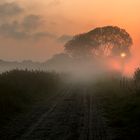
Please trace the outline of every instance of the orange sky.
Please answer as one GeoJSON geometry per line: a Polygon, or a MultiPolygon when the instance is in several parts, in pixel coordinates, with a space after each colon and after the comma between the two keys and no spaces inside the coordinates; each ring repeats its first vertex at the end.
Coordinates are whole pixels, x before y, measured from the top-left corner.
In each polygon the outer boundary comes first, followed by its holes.
{"type": "MultiPolygon", "coordinates": [[[[17,60],[30,59],[38,61],[44,61],[49,58],[54,54],[63,51],[63,44],[57,41],[57,37],[59,37],[62,35],[72,35],[88,31],[96,27],[100,26],[111,25],[115,25],[125,29],[129,32],[132,37],[134,41],[134,46],[133,44],[132,50],[134,58],[139,58],[139,54],[140,48],[139,50],[140,40],[140,27],[139,29],[140,21],[140,0],[29,0],[31,1],[23,0],[1,0],[0,4],[9,3],[13,2],[17,4],[23,9],[21,13],[17,15],[9,16],[11,17],[1,15],[0,19],[4,19],[4,23],[0,22],[0,24],[3,24],[15,21],[22,23],[23,18],[29,15],[39,15],[41,18],[41,22],[35,30],[40,32],[44,31],[51,34],[57,36],[53,38],[45,36],[41,37],[37,40],[32,40],[26,39],[22,40],[18,38],[13,38],[10,36],[9,38],[1,36],[0,53],[1,59],[12,60],[17,60]]],[[[19,32],[22,28],[21,24],[20,27],[17,27],[19,32]]],[[[134,62],[139,64],[138,60],[134,62]]]]}

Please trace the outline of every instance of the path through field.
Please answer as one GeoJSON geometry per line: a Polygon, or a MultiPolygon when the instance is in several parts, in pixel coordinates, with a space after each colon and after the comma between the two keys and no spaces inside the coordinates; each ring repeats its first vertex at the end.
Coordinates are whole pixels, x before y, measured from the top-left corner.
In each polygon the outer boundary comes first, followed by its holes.
{"type": "Polygon", "coordinates": [[[87,87],[82,85],[78,86],[73,85],[69,85],[69,86],[65,88],[56,94],[52,96],[48,99],[47,103],[36,107],[35,108],[34,110],[17,120],[7,126],[0,134],[1,138],[0,139],[3,140],[111,140],[111,135],[108,130],[106,123],[102,116],[97,102],[98,102],[95,98],[94,93],[90,93],[90,92],[87,87]]]}

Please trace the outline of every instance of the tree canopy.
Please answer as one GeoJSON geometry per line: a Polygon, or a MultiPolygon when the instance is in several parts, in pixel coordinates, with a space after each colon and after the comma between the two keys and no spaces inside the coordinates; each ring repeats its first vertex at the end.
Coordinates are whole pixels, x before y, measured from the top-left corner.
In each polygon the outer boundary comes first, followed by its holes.
{"type": "Polygon", "coordinates": [[[80,34],[75,36],[69,41],[65,44],[65,49],[67,53],[74,57],[79,57],[96,56],[120,56],[120,55],[122,52],[128,54],[129,56],[130,52],[130,48],[133,43],[131,36],[123,29],[120,28],[116,26],[107,26],[103,27],[99,27],[86,33],[80,34]]]}

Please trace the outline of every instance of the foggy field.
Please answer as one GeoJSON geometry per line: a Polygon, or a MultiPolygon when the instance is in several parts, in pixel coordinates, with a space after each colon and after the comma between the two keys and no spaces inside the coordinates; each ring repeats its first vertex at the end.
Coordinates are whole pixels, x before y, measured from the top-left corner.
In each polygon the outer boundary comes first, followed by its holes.
{"type": "Polygon", "coordinates": [[[140,140],[140,27],[139,29],[140,19],[140,0],[47,0],[0,0],[0,140],[140,140]]]}
{"type": "Polygon", "coordinates": [[[3,140],[7,139],[8,140],[30,140],[35,139],[40,140],[44,139],[51,140],[78,140],[76,139],[85,140],[101,140],[130,140],[134,139],[135,140],[139,137],[140,123],[140,97],[139,93],[140,89],[139,82],[139,68],[135,74],[133,79],[131,78],[122,78],[113,73],[97,78],[89,79],[89,81],[81,79],[67,80],[71,77],[66,74],[59,74],[47,72],[35,71],[23,71],[15,70],[1,74],[0,77],[0,126],[0,139],[3,140]]]}
{"type": "Polygon", "coordinates": [[[0,62],[0,98],[0,113],[1,117],[0,122],[1,127],[0,130],[0,135],[2,140],[6,139],[11,140],[58,140],[125,140],[134,139],[139,136],[139,119],[140,115],[139,111],[140,107],[140,99],[139,95],[140,87],[140,69],[137,69],[133,75],[131,73],[131,69],[128,69],[132,54],[130,49],[133,44],[133,40],[129,33],[124,29],[117,26],[109,26],[97,27],[87,32],[70,37],[68,41],[64,45],[64,51],[54,55],[49,59],[43,62],[36,62],[29,60],[25,60],[20,62],[16,61],[11,62],[2,60],[0,62]]]}

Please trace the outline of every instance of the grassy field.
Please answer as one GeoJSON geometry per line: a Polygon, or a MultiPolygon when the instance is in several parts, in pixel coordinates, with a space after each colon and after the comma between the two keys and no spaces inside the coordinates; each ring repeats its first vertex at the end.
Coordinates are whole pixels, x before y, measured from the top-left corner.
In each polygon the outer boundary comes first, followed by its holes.
{"type": "Polygon", "coordinates": [[[108,119],[109,123],[109,126],[115,130],[115,133],[117,136],[116,140],[138,140],[140,137],[140,133],[139,135],[140,129],[140,89],[139,82],[140,78],[139,75],[140,71],[138,69],[132,79],[116,78],[107,78],[99,80],[96,84],[97,92],[97,96],[99,99],[101,108],[103,108],[104,116],[108,119]]]}
{"type": "Polygon", "coordinates": [[[60,75],[57,74],[52,72],[29,71],[25,70],[13,70],[13,71],[2,73],[0,76],[0,121],[1,123],[5,121],[3,120],[7,120],[18,113],[19,113],[25,110],[31,106],[32,105],[43,99],[49,95],[54,93],[55,92],[60,88],[62,80],[61,81],[60,75]]]}
{"type": "MultiPolygon", "coordinates": [[[[139,136],[140,128],[140,75],[140,69],[137,69],[133,77],[134,78],[129,79],[125,78],[121,78],[121,76],[113,74],[113,76],[109,76],[103,77],[99,80],[95,81],[92,87],[93,92],[99,100],[100,106],[103,110],[105,118],[107,118],[109,125],[114,131],[116,135],[116,140],[138,140],[139,136]]],[[[19,114],[17,113],[23,112],[31,106],[35,104],[40,101],[42,101],[52,94],[56,93],[64,84],[62,79],[63,75],[58,74],[51,72],[32,71],[22,70],[13,70],[13,71],[2,73],[0,76],[0,124],[7,120],[13,116],[19,114]]]]}

